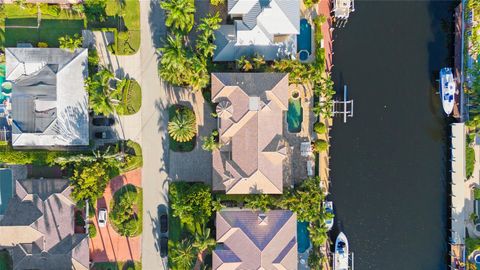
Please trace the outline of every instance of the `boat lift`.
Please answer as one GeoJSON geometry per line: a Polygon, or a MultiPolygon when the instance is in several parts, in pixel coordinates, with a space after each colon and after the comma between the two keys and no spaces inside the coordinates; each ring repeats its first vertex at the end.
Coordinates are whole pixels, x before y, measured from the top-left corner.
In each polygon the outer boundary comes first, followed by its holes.
{"type": "Polygon", "coordinates": [[[347,87],[348,86],[344,85],[344,97],[343,101],[339,101],[335,100],[333,102],[332,110],[332,114],[333,116],[338,115],[343,115],[344,121],[345,124],[347,120],[347,117],[353,117],[353,99],[351,100],[347,100],[347,87]]]}
{"type": "Polygon", "coordinates": [[[333,9],[332,11],[335,19],[335,23],[337,27],[341,27],[341,28],[345,27],[345,26],[348,21],[348,20],[350,13],[355,11],[354,0],[333,0],[333,9]]]}

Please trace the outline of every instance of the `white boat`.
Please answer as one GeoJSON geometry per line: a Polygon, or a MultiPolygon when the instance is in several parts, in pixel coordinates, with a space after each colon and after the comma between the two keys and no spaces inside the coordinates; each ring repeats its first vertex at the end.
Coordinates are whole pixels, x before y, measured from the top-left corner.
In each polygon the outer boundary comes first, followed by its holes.
{"type": "MultiPolygon", "coordinates": [[[[333,202],[331,201],[325,201],[323,205],[326,213],[331,213],[333,216],[333,202]]],[[[325,224],[328,230],[331,230],[333,226],[334,222],[334,218],[333,217],[329,219],[327,219],[325,220],[325,224]]]]}
{"type": "Polygon", "coordinates": [[[335,244],[335,250],[333,262],[333,270],[348,270],[349,268],[349,246],[348,241],[346,235],[342,232],[340,232],[340,233],[337,237],[335,244]]]}
{"type": "Polygon", "coordinates": [[[455,97],[456,87],[451,68],[446,67],[440,70],[440,93],[442,104],[444,111],[448,116],[452,113],[455,101],[455,97]]]}

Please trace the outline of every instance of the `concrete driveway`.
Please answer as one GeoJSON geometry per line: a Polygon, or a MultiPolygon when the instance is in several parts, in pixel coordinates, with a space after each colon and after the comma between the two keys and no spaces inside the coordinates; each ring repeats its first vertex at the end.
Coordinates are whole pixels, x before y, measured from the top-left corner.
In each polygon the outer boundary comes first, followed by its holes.
{"type": "Polygon", "coordinates": [[[114,193],[126,184],[131,184],[141,187],[141,169],[137,169],[116,177],[110,181],[105,191],[104,196],[97,201],[95,217],[93,218],[97,231],[97,236],[93,238],[89,238],[90,260],[93,262],[102,262],[133,261],[139,261],[141,258],[141,236],[133,237],[125,237],[118,234],[111,226],[108,222],[106,227],[99,228],[98,223],[98,210],[102,208],[108,209],[110,213],[110,204],[114,193]]]}

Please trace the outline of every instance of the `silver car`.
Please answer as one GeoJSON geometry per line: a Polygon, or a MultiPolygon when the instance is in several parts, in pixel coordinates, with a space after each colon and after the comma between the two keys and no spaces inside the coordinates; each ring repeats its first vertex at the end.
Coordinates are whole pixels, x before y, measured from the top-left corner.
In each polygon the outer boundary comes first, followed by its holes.
{"type": "Polygon", "coordinates": [[[103,208],[100,208],[98,214],[98,226],[101,227],[106,227],[107,221],[107,209],[103,208]]]}

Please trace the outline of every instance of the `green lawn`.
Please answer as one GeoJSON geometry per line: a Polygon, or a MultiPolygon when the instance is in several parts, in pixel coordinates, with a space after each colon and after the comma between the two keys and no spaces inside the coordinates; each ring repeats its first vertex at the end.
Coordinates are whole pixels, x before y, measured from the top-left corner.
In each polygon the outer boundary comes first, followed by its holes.
{"type": "Polygon", "coordinates": [[[125,8],[120,6],[118,1],[107,1],[105,10],[106,14],[109,18],[116,18],[115,27],[118,27],[118,25],[122,25],[125,27],[119,27],[118,30],[119,31],[116,49],[116,54],[121,55],[127,55],[136,53],[138,51],[140,44],[140,8],[138,0],[124,0],[125,8]]]}
{"type": "Polygon", "coordinates": [[[121,100],[123,100],[123,103],[116,107],[116,110],[119,115],[130,115],[138,112],[141,106],[141,98],[142,94],[141,92],[141,88],[137,81],[133,80],[127,82],[122,94],[121,100]]]}
{"type": "MultiPolygon", "coordinates": [[[[12,47],[16,46],[18,42],[26,42],[30,43],[34,46],[36,46],[38,42],[46,42],[51,47],[59,47],[58,38],[67,35],[81,34],[81,31],[84,27],[84,21],[77,19],[73,20],[57,19],[42,19],[39,29],[23,28],[6,28],[5,33],[5,47],[12,47]]],[[[15,25],[29,25],[36,24],[36,19],[32,18],[22,18],[10,19],[10,18],[6,20],[6,26],[15,25]]]]}
{"type": "Polygon", "coordinates": [[[128,261],[126,262],[110,262],[94,263],[93,270],[128,270],[132,269],[137,270],[141,270],[142,268],[141,262],[137,261],[133,262],[132,261],[128,261]],[[132,268],[127,268],[130,267],[132,268]]]}

